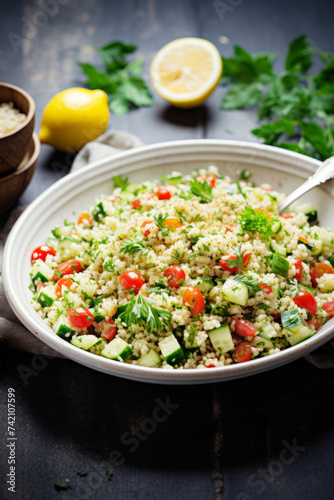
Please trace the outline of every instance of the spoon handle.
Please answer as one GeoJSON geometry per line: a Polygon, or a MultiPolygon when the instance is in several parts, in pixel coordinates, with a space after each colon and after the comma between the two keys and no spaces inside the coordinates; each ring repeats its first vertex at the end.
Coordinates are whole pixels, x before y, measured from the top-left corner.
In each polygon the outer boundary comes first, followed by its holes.
{"type": "Polygon", "coordinates": [[[279,213],[284,212],[292,203],[311,189],[328,180],[334,177],[334,156],[332,156],[323,163],[309,179],[290,194],[279,204],[279,213]]]}

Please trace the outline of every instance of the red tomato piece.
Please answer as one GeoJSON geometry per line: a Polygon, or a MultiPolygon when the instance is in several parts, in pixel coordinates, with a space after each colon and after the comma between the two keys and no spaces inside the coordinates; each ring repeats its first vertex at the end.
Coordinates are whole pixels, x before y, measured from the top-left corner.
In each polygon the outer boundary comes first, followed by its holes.
{"type": "Polygon", "coordinates": [[[233,316],[231,323],[231,324],[234,323],[234,327],[235,331],[239,336],[246,337],[251,336],[249,337],[254,337],[258,332],[257,330],[251,322],[245,319],[241,319],[234,317],[233,316]]]}
{"type": "Polygon", "coordinates": [[[128,271],[119,276],[119,283],[127,290],[135,289],[134,290],[135,294],[137,294],[142,286],[144,285],[145,281],[141,274],[137,271],[128,271]]]}
{"type": "Polygon", "coordinates": [[[295,270],[296,268],[296,273],[295,277],[298,282],[300,282],[302,278],[303,269],[302,267],[302,263],[301,259],[297,258],[296,257],[296,262],[294,264],[295,270]]]}
{"type": "Polygon", "coordinates": [[[42,245],[40,246],[35,248],[31,255],[31,262],[35,261],[39,259],[45,262],[47,256],[50,255],[54,256],[56,255],[55,251],[51,246],[47,245],[42,245]]]}
{"type": "Polygon", "coordinates": [[[285,219],[289,219],[295,217],[291,214],[282,214],[279,216],[285,219]]]}
{"type": "Polygon", "coordinates": [[[280,322],[281,318],[281,313],[277,313],[274,317],[274,321],[276,322],[280,322]]]}
{"type": "Polygon", "coordinates": [[[141,230],[144,236],[147,237],[149,236],[150,232],[150,230],[149,229],[145,229],[146,225],[150,224],[153,222],[151,221],[144,221],[141,226],[141,230]]]}
{"type": "Polygon", "coordinates": [[[240,363],[248,361],[251,359],[252,352],[251,349],[251,344],[248,342],[244,341],[239,344],[236,348],[232,355],[232,359],[237,363],[240,363]]]}
{"type": "Polygon", "coordinates": [[[164,275],[167,279],[170,287],[180,287],[182,283],[178,282],[183,279],[184,280],[186,276],[184,270],[180,267],[172,265],[165,269],[164,274],[164,275]]]}
{"type": "Polygon", "coordinates": [[[215,187],[217,179],[217,177],[212,173],[208,173],[208,174],[198,177],[197,180],[202,183],[204,183],[206,180],[211,188],[215,187]]]}
{"type": "Polygon", "coordinates": [[[311,326],[314,326],[317,331],[322,325],[322,323],[316,318],[313,319],[308,321],[307,320],[307,324],[311,326]]]}
{"type": "Polygon", "coordinates": [[[68,318],[70,322],[73,327],[82,328],[88,328],[94,321],[94,317],[92,313],[87,309],[82,307],[73,307],[68,310],[67,315],[68,318]]]}
{"type": "Polygon", "coordinates": [[[38,294],[41,290],[42,289],[47,286],[43,283],[40,283],[37,287],[37,292],[38,294]]]}
{"type": "Polygon", "coordinates": [[[161,187],[159,187],[156,193],[156,197],[157,196],[159,200],[169,200],[172,196],[169,190],[165,188],[161,187]]]}
{"type": "Polygon", "coordinates": [[[110,341],[114,338],[116,334],[117,328],[114,321],[111,319],[107,319],[109,320],[104,320],[100,323],[101,329],[101,335],[106,339],[110,341]]]}
{"type": "Polygon", "coordinates": [[[191,312],[190,316],[194,316],[200,313],[204,309],[205,305],[205,301],[203,296],[199,289],[195,288],[187,288],[184,293],[183,296],[183,305],[187,305],[191,307],[191,312]]]}
{"type": "Polygon", "coordinates": [[[327,313],[329,317],[330,318],[334,317],[334,301],[329,301],[331,302],[325,302],[327,303],[323,304],[323,307],[327,313]]]}
{"type": "Polygon", "coordinates": [[[75,272],[80,272],[83,268],[79,261],[77,260],[70,260],[68,261],[63,263],[58,266],[54,269],[54,274],[52,280],[57,281],[64,276],[67,275],[73,274],[75,272]]]}
{"type": "Polygon", "coordinates": [[[317,263],[316,266],[312,267],[311,270],[311,276],[312,282],[315,287],[318,285],[316,280],[325,274],[334,274],[334,270],[333,267],[325,263],[317,263]]]}
{"type": "MultiPolygon", "coordinates": [[[[234,266],[230,263],[225,261],[234,260],[232,261],[237,261],[237,256],[235,255],[232,255],[228,256],[222,256],[219,262],[220,268],[221,266],[224,271],[228,271],[232,274],[238,271],[239,267],[238,266],[234,266]]],[[[243,257],[243,261],[242,263],[243,267],[246,267],[249,262],[251,255],[250,253],[246,253],[243,257]]]]}
{"type": "Polygon", "coordinates": [[[317,311],[317,302],[315,298],[310,292],[306,291],[302,290],[304,291],[300,291],[298,297],[295,297],[293,300],[298,306],[304,308],[310,312],[313,316],[315,316],[317,311]]]}
{"type": "Polygon", "coordinates": [[[261,290],[268,294],[272,293],[273,291],[271,285],[267,285],[263,283],[259,283],[259,288],[260,286],[261,290]]]}
{"type": "Polygon", "coordinates": [[[140,208],[140,203],[138,199],[133,199],[135,200],[132,200],[130,204],[132,208],[136,209],[140,208]]]}
{"type": "Polygon", "coordinates": [[[86,212],[82,212],[79,216],[77,222],[78,225],[90,226],[92,225],[92,221],[89,214],[86,212]]]}
{"type": "Polygon", "coordinates": [[[71,279],[67,278],[61,278],[57,283],[55,290],[56,295],[61,296],[62,294],[62,286],[64,286],[69,289],[72,285],[73,283],[71,279]]]}

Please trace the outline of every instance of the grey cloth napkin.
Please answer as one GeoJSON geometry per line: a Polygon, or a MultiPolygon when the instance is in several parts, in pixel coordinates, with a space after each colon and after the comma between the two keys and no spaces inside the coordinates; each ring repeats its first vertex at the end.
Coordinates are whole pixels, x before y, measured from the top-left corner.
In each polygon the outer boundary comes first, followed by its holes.
{"type": "MultiPolygon", "coordinates": [[[[60,354],[48,347],[42,342],[30,333],[20,322],[11,309],[6,299],[1,282],[0,276],[0,342],[6,342],[7,346],[11,348],[33,353],[40,355],[62,357],[60,354]]],[[[71,171],[76,171],[97,160],[111,156],[119,152],[143,145],[141,141],[133,135],[122,131],[109,131],[94,141],[83,147],[74,160],[71,171]]],[[[306,360],[318,368],[324,369],[329,368],[334,368],[334,340],[311,354],[304,356],[306,360]]],[[[1,264],[3,248],[7,235],[17,219],[26,207],[17,207],[12,213],[5,227],[0,234],[0,264],[1,264]]]]}
{"type": "MultiPolygon", "coordinates": [[[[5,342],[8,347],[40,355],[62,357],[64,357],[47,346],[27,330],[20,322],[12,310],[6,299],[0,276],[0,343],[5,342]]],[[[108,131],[95,141],[89,143],[80,150],[72,165],[71,172],[78,170],[93,162],[113,155],[120,152],[144,145],[136,136],[129,133],[121,131],[108,131]]],[[[1,266],[3,249],[8,234],[18,218],[26,207],[21,205],[13,210],[7,223],[0,234],[0,268],[1,266]]]]}

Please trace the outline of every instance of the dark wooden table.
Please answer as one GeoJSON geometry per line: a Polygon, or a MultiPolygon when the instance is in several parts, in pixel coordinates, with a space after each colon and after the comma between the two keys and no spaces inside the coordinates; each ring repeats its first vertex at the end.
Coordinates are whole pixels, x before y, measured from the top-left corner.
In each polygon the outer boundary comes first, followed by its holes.
{"type": "MultiPolygon", "coordinates": [[[[7,489],[7,390],[12,387],[16,393],[17,428],[16,498],[33,500],[56,499],[232,499],[327,500],[333,498],[334,435],[332,407],[334,372],[318,369],[303,360],[265,374],[231,382],[204,386],[160,386],[131,382],[102,374],[66,360],[44,358],[3,348],[1,352],[1,498],[15,497],[7,489]],[[69,484],[72,489],[56,492],[54,482],[69,484]],[[81,478],[76,471],[89,473],[81,478]]],[[[172,39],[183,36],[202,36],[214,42],[223,54],[230,55],[233,44],[240,44],[252,51],[272,51],[284,55],[288,42],[295,36],[306,32],[322,49],[334,52],[333,28],[334,6],[332,1],[294,0],[267,1],[225,0],[218,2],[171,0],[167,1],[49,0],[46,15],[37,1],[2,2],[0,18],[0,79],[22,86],[33,95],[37,104],[37,125],[43,108],[52,95],[65,88],[80,85],[84,82],[74,60],[95,61],[91,46],[118,39],[139,44],[139,54],[145,58],[145,73],[155,51],[172,39]],[[221,36],[228,37],[230,44],[221,44],[221,36]]],[[[219,88],[204,107],[187,111],[173,109],[157,98],[155,107],[136,110],[121,118],[112,117],[110,127],[135,133],[146,143],[177,139],[210,137],[255,140],[250,131],[256,121],[252,111],[219,111],[219,105],[223,91],[219,88]]],[[[44,145],[33,181],[19,203],[26,204],[70,170],[71,159],[44,145]]]]}

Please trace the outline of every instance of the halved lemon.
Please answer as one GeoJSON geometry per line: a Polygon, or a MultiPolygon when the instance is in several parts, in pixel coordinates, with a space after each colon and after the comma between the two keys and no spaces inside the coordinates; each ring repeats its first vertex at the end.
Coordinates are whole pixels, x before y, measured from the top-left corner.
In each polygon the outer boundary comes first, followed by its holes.
{"type": "Polygon", "coordinates": [[[218,85],[222,72],[222,59],[216,47],[210,42],[204,39],[191,37],[175,39],[160,49],[151,62],[150,73],[152,84],[157,94],[175,106],[183,108],[188,108],[198,106],[204,102],[218,85]]]}

